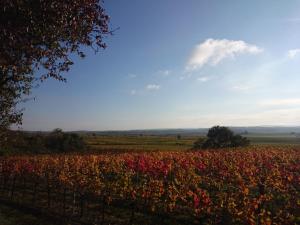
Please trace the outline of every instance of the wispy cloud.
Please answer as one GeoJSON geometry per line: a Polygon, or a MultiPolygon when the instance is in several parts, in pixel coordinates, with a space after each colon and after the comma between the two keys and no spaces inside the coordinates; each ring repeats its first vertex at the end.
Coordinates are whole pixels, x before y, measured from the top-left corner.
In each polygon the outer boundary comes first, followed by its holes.
{"type": "Polygon", "coordinates": [[[158,73],[159,74],[163,76],[168,76],[173,72],[170,70],[159,70],[158,73]]]}
{"type": "Polygon", "coordinates": [[[160,89],[160,85],[154,84],[148,84],[146,87],[146,89],[150,91],[155,90],[159,90],[160,89]]]}
{"type": "Polygon", "coordinates": [[[200,82],[206,82],[212,79],[212,77],[204,76],[205,77],[200,77],[196,79],[200,82]]]}
{"type": "Polygon", "coordinates": [[[186,70],[190,71],[191,70],[199,69],[207,64],[212,66],[216,65],[226,58],[233,58],[238,55],[247,53],[250,54],[255,54],[262,53],[263,49],[240,40],[236,41],[234,40],[220,39],[208,39],[196,46],[190,58],[187,63],[186,70]]]}
{"type": "Polygon", "coordinates": [[[294,59],[300,52],[300,49],[292,49],[288,51],[288,56],[290,59],[294,59]]]}
{"type": "Polygon", "coordinates": [[[137,93],[135,89],[133,89],[130,91],[130,95],[136,95],[136,93],[137,93]]]}
{"type": "Polygon", "coordinates": [[[284,21],[294,23],[299,23],[300,22],[300,18],[287,18],[289,19],[285,19],[284,21]]]}
{"type": "Polygon", "coordinates": [[[300,108],[296,108],[294,109],[276,109],[263,111],[259,111],[248,113],[225,113],[219,112],[207,114],[200,115],[186,115],[176,118],[176,122],[183,127],[209,127],[218,124],[229,126],[250,126],[273,125],[300,125],[300,108]]]}
{"type": "Polygon", "coordinates": [[[131,78],[136,78],[138,76],[135,74],[128,74],[128,77],[131,78]]]}
{"type": "Polygon", "coordinates": [[[260,105],[265,106],[299,106],[300,104],[300,98],[289,98],[285,99],[273,99],[265,100],[261,102],[260,101],[260,105]]]}
{"type": "Polygon", "coordinates": [[[232,90],[237,91],[247,91],[253,88],[252,86],[248,85],[234,85],[232,88],[232,90]]]}

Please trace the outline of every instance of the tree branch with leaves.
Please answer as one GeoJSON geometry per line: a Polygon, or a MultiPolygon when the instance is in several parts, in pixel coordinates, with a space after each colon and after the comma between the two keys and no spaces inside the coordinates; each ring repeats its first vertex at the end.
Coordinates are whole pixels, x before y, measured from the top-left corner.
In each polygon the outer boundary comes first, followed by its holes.
{"type": "Polygon", "coordinates": [[[11,124],[21,124],[22,120],[22,111],[17,110],[17,106],[24,96],[29,95],[34,82],[44,81],[48,78],[52,78],[60,81],[66,81],[66,78],[61,74],[68,71],[73,62],[70,56],[75,54],[82,58],[86,56],[81,47],[87,46],[92,48],[96,52],[107,47],[104,41],[105,36],[112,34],[109,28],[109,17],[106,13],[103,7],[103,1],[99,0],[4,0],[0,2],[0,81],[0,133],[8,129],[11,124]]]}

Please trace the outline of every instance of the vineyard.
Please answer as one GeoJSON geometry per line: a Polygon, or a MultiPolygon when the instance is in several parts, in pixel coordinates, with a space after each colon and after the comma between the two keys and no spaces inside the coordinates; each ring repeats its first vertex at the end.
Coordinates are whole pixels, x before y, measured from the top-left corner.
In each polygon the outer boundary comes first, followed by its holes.
{"type": "Polygon", "coordinates": [[[69,219],[81,224],[254,224],[300,224],[300,150],[295,147],[252,146],[247,148],[230,150],[210,150],[194,152],[163,152],[84,155],[75,154],[65,155],[44,155],[0,157],[0,193],[1,201],[10,202],[26,206],[69,219]]]}

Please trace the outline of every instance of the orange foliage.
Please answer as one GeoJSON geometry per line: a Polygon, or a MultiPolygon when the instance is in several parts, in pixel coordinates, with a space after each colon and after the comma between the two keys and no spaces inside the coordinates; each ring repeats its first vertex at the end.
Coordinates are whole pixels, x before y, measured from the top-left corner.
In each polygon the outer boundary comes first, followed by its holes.
{"type": "Polygon", "coordinates": [[[11,177],[22,176],[32,180],[46,180],[53,184],[59,184],[82,193],[86,193],[98,196],[106,195],[108,199],[119,199],[134,202],[137,206],[150,211],[162,211],[171,215],[178,213],[190,215],[212,225],[224,221],[237,224],[296,224],[299,220],[300,184],[300,151],[291,147],[272,147],[251,147],[244,149],[224,150],[218,151],[210,150],[195,152],[170,152],[110,154],[100,155],[60,155],[5,157],[0,158],[0,166],[1,176],[11,177]]]}

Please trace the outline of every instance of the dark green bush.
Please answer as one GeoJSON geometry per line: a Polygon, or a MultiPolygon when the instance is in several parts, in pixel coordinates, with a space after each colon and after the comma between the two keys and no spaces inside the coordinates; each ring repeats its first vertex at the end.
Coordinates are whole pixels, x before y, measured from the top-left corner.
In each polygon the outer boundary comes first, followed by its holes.
{"type": "Polygon", "coordinates": [[[238,147],[242,147],[246,146],[250,144],[250,142],[247,138],[243,137],[240,135],[235,135],[229,128],[220,126],[215,126],[211,128],[210,128],[207,134],[207,138],[206,139],[200,138],[195,142],[193,148],[196,149],[218,148],[238,147]]]}
{"type": "Polygon", "coordinates": [[[60,152],[68,152],[73,151],[82,150],[85,148],[85,144],[83,138],[78,135],[79,134],[73,133],[65,133],[60,129],[56,129],[48,135],[46,136],[45,145],[47,149],[49,149],[60,152]]]}
{"type": "Polygon", "coordinates": [[[86,145],[82,137],[75,133],[65,133],[60,129],[56,129],[50,133],[35,133],[16,131],[11,131],[9,134],[8,139],[5,146],[0,146],[0,155],[14,154],[23,153],[40,153],[63,152],[67,152],[84,150],[86,145]]]}
{"type": "Polygon", "coordinates": [[[250,140],[245,137],[243,137],[240,135],[234,135],[232,141],[231,147],[241,147],[248,146],[250,144],[250,140]]]}

